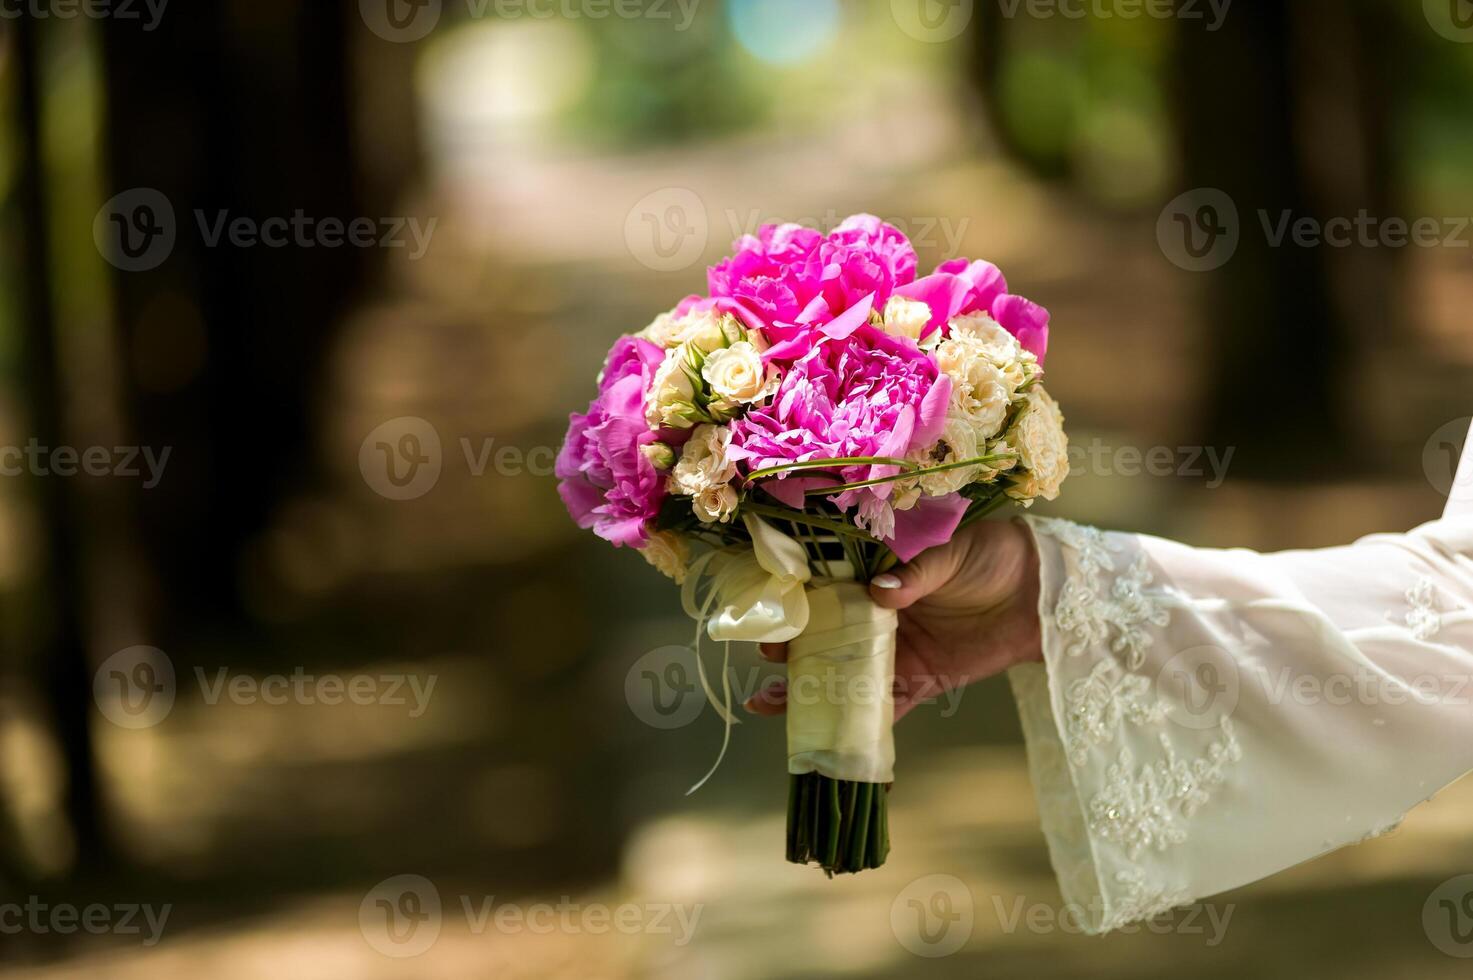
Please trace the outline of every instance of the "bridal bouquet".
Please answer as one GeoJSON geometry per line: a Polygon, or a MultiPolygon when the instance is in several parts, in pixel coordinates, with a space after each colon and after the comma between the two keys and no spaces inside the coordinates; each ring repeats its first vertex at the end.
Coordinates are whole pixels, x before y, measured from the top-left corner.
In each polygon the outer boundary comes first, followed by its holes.
{"type": "Polygon", "coordinates": [[[682,587],[684,608],[697,621],[697,661],[702,687],[726,725],[722,755],[734,720],[725,661],[718,698],[699,657],[701,633],[721,642],[788,642],[788,860],[818,863],[830,874],[881,866],[889,850],[886,795],[893,780],[893,684],[896,614],[872,603],[864,583],[1008,502],[1054,497],[1069,468],[1062,414],[1040,384],[1050,315],[1030,300],[1011,294],[998,267],[983,261],[951,260],[917,279],[917,256],[903,233],[871,215],[856,215],[827,234],[794,224],[764,226],[708,272],[708,295],[688,297],[612,347],[588,411],[574,414],[556,468],[561,496],[577,523],[618,546],[632,547],[682,587]]]}

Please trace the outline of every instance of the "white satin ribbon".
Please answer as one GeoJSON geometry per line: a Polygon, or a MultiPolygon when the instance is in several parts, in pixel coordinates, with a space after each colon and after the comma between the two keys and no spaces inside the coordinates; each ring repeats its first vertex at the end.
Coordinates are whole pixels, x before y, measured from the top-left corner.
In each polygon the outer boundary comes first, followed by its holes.
{"type": "Polygon", "coordinates": [[[751,551],[723,550],[707,553],[690,566],[682,592],[683,609],[697,622],[694,646],[701,688],[724,724],[722,746],[712,767],[687,793],[697,790],[716,772],[729,746],[731,727],[740,721],[732,714],[729,675],[730,641],[789,643],[789,696],[787,714],[790,773],[820,772],[832,778],[870,782],[893,781],[892,690],[896,613],[876,607],[860,583],[831,581],[811,591],[808,557],[803,545],[756,516],[741,515],[753,543],[751,551]],[[713,689],[699,653],[703,633],[724,644],[720,698],[713,689]]]}
{"type": "Polygon", "coordinates": [[[807,629],[788,645],[787,733],[790,774],[817,772],[834,779],[873,783],[893,783],[894,749],[892,728],[894,719],[893,684],[897,613],[877,606],[862,583],[840,581],[824,585],[809,592],[811,616],[807,629]]]}

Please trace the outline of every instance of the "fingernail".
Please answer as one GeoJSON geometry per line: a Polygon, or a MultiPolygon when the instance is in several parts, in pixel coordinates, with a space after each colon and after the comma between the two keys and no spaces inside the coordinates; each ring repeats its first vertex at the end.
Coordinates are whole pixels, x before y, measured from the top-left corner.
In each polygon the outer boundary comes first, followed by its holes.
{"type": "Polygon", "coordinates": [[[883,574],[877,576],[871,580],[871,584],[878,588],[889,590],[897,589],[902,586],[902,582],[897,576],[890,574],[883,574]]]}

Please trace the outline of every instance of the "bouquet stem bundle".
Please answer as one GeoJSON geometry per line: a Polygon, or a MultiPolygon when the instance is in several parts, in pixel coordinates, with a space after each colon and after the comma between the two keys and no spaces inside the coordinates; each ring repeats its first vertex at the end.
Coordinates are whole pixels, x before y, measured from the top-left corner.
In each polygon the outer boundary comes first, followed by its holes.
{"type": "MultiPolygon", "coordinates": [[[[889,853],[888,797],[892,784],[838,779],[817,771],[789,774],[786,860],[799,864],[818,864],[828,877],[882,867],[889,853]]],[[[847,531],[838,535],[815,533],[815,527],[789,522],[796,533],[807,532],[805,542],[814,571],[828,579],[853,577],[862,581],[894,565],[894,554],[875,541],[866,541],[847,531]]],[[[889,636],[892,660],[894,636],[889,636]]],[[[804,513],[798,519],[815,517],[804,513]]]]}
{"type": "MultiPolygon", "coordinates": [[[[816,771],[789,775],[786,860],[800,864],[817,864],[828,875],[855,873],[883,865],[890,851],[888,805],[891,784],[838,779],[816,771]]],[[[863,582],[896,566],[897,558],[888,547],[830,517],[810,511],[795,513],[752,502],[752,510],[765,510],[771,518],[785,518],[796,539],[804,543],[814,573],[828,580],[850,577],[863,582]]],[[[977,493],[968,512],[966,522],[974,521],[996,510],[1007,498],[999,493],[977,493]]]]}
{"type": "Polygon", "coordinates": [[[891,785],[836,780],[815,772],[790,776],[787,830],[787,861],[799,864],[817,863],[830,878],[835,874],[854,873],[883,865],[890,850],[887,799],[891,785]]]}

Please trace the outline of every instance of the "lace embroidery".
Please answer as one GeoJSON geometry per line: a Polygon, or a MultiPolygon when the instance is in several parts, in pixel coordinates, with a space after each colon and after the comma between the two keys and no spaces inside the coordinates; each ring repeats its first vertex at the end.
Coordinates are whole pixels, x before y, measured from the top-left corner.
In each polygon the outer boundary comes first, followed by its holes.
{"type": "Polygon", "coordinates": [[[1144,591],[1153,581],[1143,553],[1106,590],[1100,573],[1117,571],[1113,549],[1102,531],[1055,518],[1035,519],[1036,528],[1054,537],[1076,553],[1077,573],[1068,577],[1062,585],[1052,616],[1057,627],[1075,639],[1064,651],[1070,656],[1079,656],[1089,647],[1107,644],[1112,652],[1124,654],[1125,664],[1131,670],[1139,669],[1152,639],[1145,626],[1165,627],[1170,621],[1169,612],[1157,595],[1144,591]]]}
{"type": "Polygon", "coordinates": [[[1118,871],[1113,878],[1123,891],[1113,899],[1103,924],[1103,930],[1108,931],[1133,922],[1152,919],[1181,905],[1190,904],[1191,898],[1186,892],[1178,890],[1168,890],[1160,886],[1149,884],[1142,872],[1133,869],[1118,871]]]}
{"type": "Polygon", "coordinates": [[[1168,846],[1183,843],[1188,837],[1178,818],[1189,818],[1210,799],[1211,792],[1225,780],[1227,764],[1241,759],[1241,749],[1227,717],[1221,721],[1222,736],[1209,745],[1205,755],[1189,762],[1179,759],[1165,732],[1158,735],[1165,755],[1164,759],[1144,765],[1137,774],[1130,750],[1122,747],[1117,761],[1107,768],[1104,788],[1091,799],[1088,812],[1091,828],[1102,837],[1120,844],[1133,861],[1146,847],[1164,851],[1168,846]]]}
{"type": "Polygon", "coordinates": [[[1407,601],[1412,608],[1404,617],[1414,639],[1425,640],[1432,638],[1440,631],[1442,623],[1441,614],[1436,610],[1434,595],[1435,584],[1430,578],[1422,577],[1416,585],[1405,593],[1407,601]]]}
{"type": "Polygon", "coordinates": [[[1111,743],[1124,720],[1138,726],[1156,723],[1165,718],[1165,708],[1152,696],[1149,678],[1137,675],[1122,673],[1112,660],[1100,660],[1087,677],[1079,678],[1070,683],[1064,695],[1069,758],[1074,765],[1082,767],[1087,764],[1089,746],[1111,743]]]}

